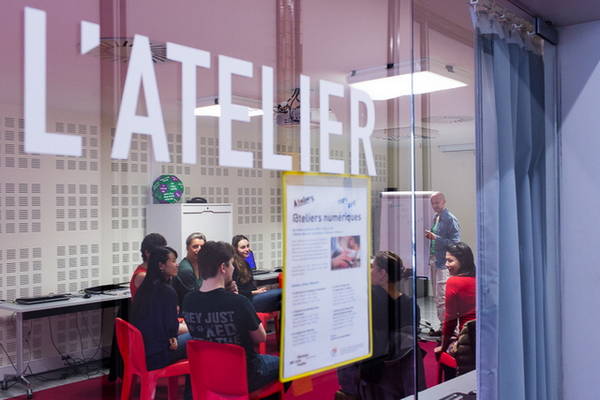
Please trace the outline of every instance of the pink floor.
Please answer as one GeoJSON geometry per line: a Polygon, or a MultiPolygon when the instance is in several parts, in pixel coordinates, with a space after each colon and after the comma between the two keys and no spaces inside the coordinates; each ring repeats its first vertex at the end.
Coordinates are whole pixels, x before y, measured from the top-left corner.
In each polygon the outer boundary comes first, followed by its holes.
{"type": "MultiPolygon", "coordinates": [[[[73,399],[90,400],[111,400],[120,398],[120,383],[109,382],[107,378],[103,376],[40,391],[36,391],[34,395],[35,400],[73,399]]],[[[335,371],[330,371],[307,378],[295,381],[285,395],[285,400],[328,400],[333,399],[335,393],[338,389],[337,377],[335,371]]],[[[432,342],[421,342],[421,346],[427,353],[424,360],[427,388],[437,383],[437,363],[433,354],[433,350],[436,344],[432,342]]],[[[167,399],[166,381],[157,388],[156,400],[167,399]]],[[[25,396],[15,397],[9,400],[26,400],[25,396]]],[[[180,388],[183,393],[183,378],[181,378],[180,388]]],[[[134,389],[134,399],[139,394],[134,389]]],[[[184,397],[182,392],[179,398],[184,397]]]]}

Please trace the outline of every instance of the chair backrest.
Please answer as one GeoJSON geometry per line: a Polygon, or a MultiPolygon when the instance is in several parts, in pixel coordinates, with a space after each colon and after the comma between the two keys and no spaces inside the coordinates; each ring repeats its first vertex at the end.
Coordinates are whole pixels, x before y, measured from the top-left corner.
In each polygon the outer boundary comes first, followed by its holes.
{"type": "Polygon", "coordinates": [[[115,318],[115,327],[117,339],[117,343],[126,368],[130,368],[139,374],[147,372],[145,349],[143,339],[140,331],[133,325],[120,318],[115,318]]]}
{"type": "Polygon", "coordinates": [[[219,398],[219,394],[233,398],[248,398],[246,355],[244,348],[238,345],[217,343],[198,340],[188,340],[187,345],[187,354],[190,365],[190,372],[194,397],[202,399],[219,398]]]}
{"type": "MultiPolygon", "coordinates": [[[[257,312],[256,314],[258,318],[259,318],[264,329],[267,330],[267,324],[269,319],[273,317],[271,313],[261,313],[257,312]]],[[[257,348],[257,352],[260,354],[267,354],[266,349],[267,351],[267,345],[265,340],[264,342],[262,342],[258,343],[257,348]]]]}

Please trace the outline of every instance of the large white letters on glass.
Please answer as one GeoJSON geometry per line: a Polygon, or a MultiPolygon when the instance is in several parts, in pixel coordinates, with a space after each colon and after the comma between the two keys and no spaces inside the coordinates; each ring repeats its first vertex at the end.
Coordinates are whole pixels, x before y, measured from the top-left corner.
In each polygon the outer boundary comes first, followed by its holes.
{"type": "Polygon", "coordinates": [[[343,135],[341,122],[335,121],[329,119],[329,96],[344,97],[344,89],[343,85],[323,80],[320,80],[320,88],[319,92],[320,104],[319,103],[320,111],[320,171],[339,174],[344,173],[344,164],[343,160],[334,160],[330,158],[329,134],[343,135]]]}
{"type": "Polygon", "coordinates": [[[182,144],[182,162],[190,164],[195,164],[197,160],[196,119],[194,112],[196,105],[196,66],[210,68],[210,53],[205,51],[173,43],[167,42],[167,58],[181,62],[181,99],[182,103],[181,108],[182,144]]]}
{"type": "Polygon", "coordinates": [[[263,111],[262,124],[262,156],[263,168],[267,169],[286,170],[288,171],[292,169],[292,160],[290,156],[284,155],[274,154],[273,104],[273,68],[266,66],[262,66],[262,107],[263,111]]]}
{"type": "Polygon", "coordinates": [[[310,135],[310,78],[304,75],[300,75],[300,147],[301,159],[300,166],[301,170],[306,172],[310,171],[310,156],[311,152],[310,143],[311,138],[310,135]]]}
{"type": "Polygon", "coordinates": [[[248,77],[252,77],[253,75],[251,62],[225,56],[219,54],[219,69],[218,73],[219,99],[219,103],[221,106],[221,114],[219,120],[219,166],[253,168],[253,154],[249,152],[237,151],[232,149],[232,121],[250,122],[248,107],[232,104],[232,74],[248,77]]]}
{"type": "Polygon", "coordinates": [[[78,136],[46,132],[46,99],[47,95],[46,86],[46,13],[41,10],[25,7],[24,40],[24,149],[25,153],[34,153],[70,156],[82,156],[82,138],[78,136]]]}
{"type": "MultiPolygon", "coordinates": [[[[128,159],[133,133],[151,135],[155,161],[171,162],[149,40],[146,36],[135,35],[120,105],[111,157],[115,159],[128,159]],[[138,101],[142,84],[147,115],[137,115],[138,101]]],[[[24,152],[31,153],[76,156],[82,156],[82,137],[46,131],[47,94],[46,89],[46,13],[39,9],[24,7],[24,152]]],[[[218,99],[220,106],[219,129],[219,166],[253,168],[253,152],[232,150],[232,121],[250,122],[249,107],[232,103],[232,74],[253,78],[253,63],[219,54],[218,99]]],[[[187,164],[197,164],[196,99],[197,82],[196,67],[211,68],[210,52],[170,42],[167,42],[167,58],[181,63],[181,91],[182,161],[187,164]]],[[[368,174],[375,177],[376,171],[370,138],[375,124],[374,104],[367,93],[351,88],[350,97],[350,173],[359,174],[360,144],[362,140],[368,174]],[[360,126],[360,103],[365,104],[366,118],[365,126],[360,126]]],[[[265,169],[290,171],[293,167],[291,155],[276,154],[273,109],[273,68],[262,65],[262,164],[265,169]]],[[[344,97],[344,85],[322,80],[319,85],[320,113],[320,172],[343,174],[345,170],[344,160],[330,158],[330,134],[343,135],[343,129],[340,121],[330,119],[329,96],[344,97]]],[[[300,74],[300,170],[307,172],[311,170],[311,138],[310,77],[300,74]]],[[[80,54],[85,54],[100,45],[100,25],[81,20],[80,33],[80,54]]]]}
{"type": "Polygon", "coordinates": [[[85,54],[100,44],[100,25],[86,21],[81,21],[80,28],[80,35],[81,39],[80,48],[80,54],[85,54]]]}
{"type": "Polygon", "coordinates": [[[140,35],[135,35],[121,102],[111,157],[115,159],[128,159],[132,133],[151,135],[155,161],[169,162],[170,160],[158,90],[148,37],[140,35]],[[141,85],[143,84],[147,116],[141,116],[136,114],[137,101],[141,85]]]}
{"type": "Polygon", "coordinates": [[[351,88],[351,99],[350,103],[351,109],[351,174],[359,174],[359,141],[362,140],[364,149],[366,162],[367,166],[368,174],[372,176],[376,175],[376,171],[370,139],[373,131],[375,119],[374,114],[374,105],[372,100],[368,94],[357,89],[351,88]],[[366,110],[366,121],[364,126],[359,126],[360,107],[360,103],[364,103],[366,110]]]}

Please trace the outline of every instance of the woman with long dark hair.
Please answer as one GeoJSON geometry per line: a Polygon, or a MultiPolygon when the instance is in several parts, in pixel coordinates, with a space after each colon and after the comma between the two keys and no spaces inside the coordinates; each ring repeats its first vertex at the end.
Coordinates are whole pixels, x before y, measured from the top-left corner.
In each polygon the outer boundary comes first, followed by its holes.
{"type": "Polygon", "coordinates": [[[146,276],[138,290],[136,296],[133,301],[131,315],[131,323],[141,331],[144,341],[146,355],[147,367],[150,370],[162,368],[180,359],[185,358],[185,342],[191,337],[188,333],[178,336],[179,327],[178,314],[178,297],[170,282],[177,273],[178,269],[177,258],[177,253],[174,249],[165,246],[152,249],[148,261],[146,276]]]}
{"type": "Polygon", "coordinates": [[[257,287],[252,274],[252,269],[257,269],[255,264],[251,270],[250,263],[255,263],[249,240],[245,235],[235,235],[232,240],[232,245],[235,251],[234,260],[234,268],[233,279],[237,285],[237,288],[240,294],[245,296],[251,300],[257,312],[261,312],[266,313],[280,310],[281,306],[281,289],[277,288],[257,287]]]}
{"type": "Polygon", "coordinates": [[[148,259],[152,250],[157,247],[166,246],[168,241],[159,233],[150,233],[144,237],[143,241],[142,241],[140,250],[143,263],[136,268],[130,280],[130,291],[132,300],[134,299],[138,289],[141,285],[146,275],[148,266],[148,259]]]}
{"type": "Polygon", "coordinates": [[[338,377],[341,389],[336,394],[336,400],[363,399],[398,399],[415,393],[413,354],[417,354],[417,373],[419,377],[419,390],[423,390],[424,374],[421,353],[413,348],[413,325],[420,325],[420,308],[416,305],[416,316],[413,312],[413,299],[408,295],[400,291],[398,286],[403,276],[405,270],[401,257],[390,251],[379,251],[371,261],[371,301],[373,336],[373,354],[371,358],[356,364],[338,369],[338,377]]]}
{"type": "Polygon", "coordinates": [[[451,343],[451,339],[455,332],[457,324],[460,332],[467,321],[476,319],[476,291],[475,268],[474,257],[471,249],[466,243],[460,242],[447,245],[446,254],[446,263],[450,276],[446,283],[445,306],[445,317],[443,322],[442,331],[441,346],[436,348],[436,353],[447,351],[451,343]]]}

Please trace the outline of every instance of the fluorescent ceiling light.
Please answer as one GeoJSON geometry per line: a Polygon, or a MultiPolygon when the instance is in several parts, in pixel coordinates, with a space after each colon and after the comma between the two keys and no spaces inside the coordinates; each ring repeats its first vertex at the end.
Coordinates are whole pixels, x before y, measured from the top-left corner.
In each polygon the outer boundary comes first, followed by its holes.
{"type": "MultiPolygon", "coordinates": [[[[221,113],[221,104],[213,104],[213,105],[198,107],[195,110],[194,114],[197,116],[203,116],[220,117],[221,113]]],[[[264,112],[260,109],[248,107],[248,113],[249,117],[262,116],[264,112]]]]}
{"type": "Polygon", "coordinates": [[[414,94],[416,95],[467,86],[466,83],[429,71],[419,71],[419,72],[390,76],[352,83],[348,85],[365,92],[374,100],[387,100],[398,97],[414,94]],[[412,88],[411,85],[411,75],[412,77],[412,88]]]}
{"type": "MultiPolygon", "coordinates": [[[[198,104],[205,104],[207,105],[195,107],[194,115],[199,116],[221,117],[221,106],[218,101],[218,97],[208,97],[206,98],[198,99],[198,104]]],[[[260,103],[256,100],[255,100],[233,95],[232,98],[232,103],[238,105],[247,107],[249,117],[262,116],[263,112],[262,109],[253,107],[260,103]]]]}

